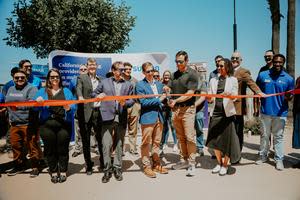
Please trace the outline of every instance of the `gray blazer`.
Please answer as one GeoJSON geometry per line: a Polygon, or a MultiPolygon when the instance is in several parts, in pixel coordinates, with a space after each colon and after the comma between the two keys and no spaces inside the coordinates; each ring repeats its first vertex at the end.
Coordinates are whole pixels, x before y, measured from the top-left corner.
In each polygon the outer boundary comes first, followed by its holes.
{"type": "MultiPolygon", "coordinates": [[[[115,119],[116,113],[119,113],[119,120],[120,124],[122,124],[126,126],[127,122],[127,108],[132,106],[135,102],[134,99],[127,99],[125,105],[123,106],[119,105],[117,111],[116,106],[116,101],[105,101],[101,102],[100,110],[103,122],[104,121],[110,121],[115,119]]],[[[109,78],[108,78],[101,81],[98,86],[94,91],[92,95],[94,97],[95,97],[101,93],[105,93],[108,96],[116,96],[113,80],[113,77],[109,78]]],[[[125,95],[132,95],[133,93],[133,87],[131,83],[127,81],[122,82],[122,83],[120,95],[122,96],[125,95]]]]}
{"type": "MultiPolygon", "coordinates": [[[[76,89],[76,93],[77,97],[81,96],[85,99],[89,99],[92,98],[91,94],[92,96],[93,89],[91,80],[88,74],[81,74],[77,79],[76,89]]],[[[86,123],[89,121],[92,113],[93,107],[93,102],[89,103],[83,104],[78,104],[78,108],[77,113],[78,119],[80,120],[84,119],[86,123]]],[[[96,77],[98,80],[100,84],[101,80],[100,78],[96,76],[96,77]]]]}

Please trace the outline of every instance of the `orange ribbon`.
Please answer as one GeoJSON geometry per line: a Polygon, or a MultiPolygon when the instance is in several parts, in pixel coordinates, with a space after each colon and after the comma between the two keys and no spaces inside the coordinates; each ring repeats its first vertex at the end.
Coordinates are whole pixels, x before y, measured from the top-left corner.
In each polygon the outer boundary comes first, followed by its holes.
{"type": "MultiPolygon", "coordinates": [[[[132,99],[149,98],[158,97],[162,95],[160,94],[156,95],[154,94],[150,94],[148,95],[138,95],[116,96],[106,96],[102,98],[96,98],[81,100],[46,100],[41,102],[33,101],[34,100],[23,102],[14,102],[2,103],[1,102],[0,107],[31,107],[52,106],[61,106],[73,104],[86,103],[96,102],[103,101],[110,101],[132,99]]],[[[231,99],[239,98],[255,98],[253,97],[263,98],[274,96],[278,96],[288,94],[300,94],[300,89],[296,89],[294,90],[290,90],[290,91],[272,94],[267,94],[263,97],[259,95],[237,95],[233,96],[233,95],[211,94],[170,94],[167,96],[191,96],[200,97],[202,96],[210,98],[214,97],[219,98],[233,98],[231,99]]]]}

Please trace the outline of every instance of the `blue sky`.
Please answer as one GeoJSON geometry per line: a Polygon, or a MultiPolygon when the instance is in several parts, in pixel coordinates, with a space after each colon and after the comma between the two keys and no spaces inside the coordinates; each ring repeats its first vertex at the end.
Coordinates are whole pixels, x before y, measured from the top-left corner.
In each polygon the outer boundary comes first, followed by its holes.
{"type": "MultiPolygon", "coordinates": [[[[233,0],[129,0],[125,0],[126,4],[131,6],[131,14],[137,16],[136,25],[130,34],[131,42],[123,53],[153,52],[165,52],[169,54],[171,61],[170,69],[175,70],[174,56],[178,50],[186,50],[189,54],[191,62],[204,61],[208,63],[208,71],[212,71],[215,68],[213,60],[216,55],[220,54],[226,57],[230,57],[233,50],[233,35],[232,31],[233,17],[233,0]]],[[[271,25],[270,12],[268,8],[267,0],[236,0],[238,36],[238,49],[241,53],[243,57],[243,61],[242,65],[251,70],[254,78],[256,78],[258,70],[264,64],[263,55],[266,50],[271,48],[271,25]]],[[[31,50],[21,49],[6,46],[5,41],[1,40],[6,36],[6,18],[10,16],[13,8],[13,1],[7,0],[0,0],[0,57],[1,61],[0,66],[0,83],[10,80],[9,72],[12,64],[24,58],[30,59],[32,63],[43,64],[47,64],[47,59],[38,60],[31,50]]],[[[287,10],[287,0],[280,0],[281,12],[284,16],[281,22],[281,53],[286,54],[286,32],[287,10]]],[[[299,60],[297,60],[297,54],[299,51],[299,43],[300,27],[298,21],[296,21],[296,66],[299,66],[299,60]]],[[[296,20],[299,19],[300,2],[296,0],[296,20]]],[[[296,68],[296,76],[300,76],[300,68],[296,68]]]]}

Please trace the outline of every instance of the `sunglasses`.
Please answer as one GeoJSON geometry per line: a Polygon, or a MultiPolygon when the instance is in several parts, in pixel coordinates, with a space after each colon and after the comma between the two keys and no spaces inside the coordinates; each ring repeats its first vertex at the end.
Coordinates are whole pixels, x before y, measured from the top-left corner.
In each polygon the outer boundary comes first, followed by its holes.
{"type": "Polygon", "coordinates": [[[87,71],[87,69],[83,68],[79,70],[83,72],[86,71],[87,71]]]}
{"type": "Polygon", "coordinates": [[[225,67],[223,66],[225,65],[218,65],[218,69],[220,67],[221,68],[225,67]]]}
{"type": "Polygon", "coordinates": [[[51,81],[52,80],[56,80],[54,79],[59,80],[60,79],[59,76],[50,76],[51,81]]]}
{"type": "Polygon", "coordinates": [[[25,80],[26,77],[24,76],[15,76],[14,79],[17,80],[25,80]]]}
{"type": "Polygon", "coordinates": [[[274,64],[280,63],[279,64],[285,63],[281,61],[273,61],[274,64]]]}
{"type": "Polygon", "coordinates": [[[186,61],[180,60],[175,60],[175,63],[178,64],[182,64],[186,61]]]}
{"type": "Polygon", "coordinates": [[[233,61],[237,60],[237,61],[241,58],[237,57],[231,57],[232,62],[233,61]]]}
{"type": "Polygon", "coordinates": [[[264,58],[267,62],[268,61],[272,60],[272,56],[264,56],[264,58]]]}
{"type": "Polygon", "coordinates": [[[148,74],[153,72],[155,70],[148,70],[144,72],[148,74]]]}
{"type": "Polygon", "coordinates": [[[153,75],[153,78],[160,78],[160,76],[158,75],[153,75]]]}

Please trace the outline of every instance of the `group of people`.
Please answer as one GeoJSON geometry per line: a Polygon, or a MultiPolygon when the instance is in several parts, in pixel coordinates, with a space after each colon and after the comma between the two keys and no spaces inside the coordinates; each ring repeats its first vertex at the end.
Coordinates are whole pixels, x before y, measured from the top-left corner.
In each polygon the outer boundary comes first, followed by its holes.
{"type": "MultiPolygon", "coordinates": [[[[74,157],[80,155],[83,151],[87,175],[92,175],[94,163],[91,158],[91,138],[95,138],[98,149],[100,168],[104,173],[102,180],[103,184],[109,182],[113,174],[117,181],[123,181],[122,168],[122,159],[126,130],[128,130],[129,152],[134,155],[138,155],[137,140],[138,123],[141,127],[142,137],[140,152],[143,172],[147,177],[154,178],[159,174],[168,174],[168,169],[161,164],[160,155],[164,150],[168,140],[169,130],[171,130],[174,142],[173,151],[180,151],[180,161],[172,166],[173,169],[187,169],[187,177],[195,176],[196,155],[204,156],[203,148],[206,144],[218,164],[212,169],[212,173],[222,176],[227,175],[228,165],[240,162],[243,143],[244,116],[246,112],[246,98],[234,98],[238,95],[245,95],[248,86],[255,94],[260,95],[260,116],[262,127],[259,156],[255,164],[261,164],[267,161],[270,144],[270,136],[272,132],[275,153],[276,169],[283,170],[284,146],[283,138],[285,124],[288,112],[288,101],[295,97],[295,102],[299,102],[299,96],[288,92],[284,95],[267,97],[268,94],[287,92],[294,89],[294,80],[284,69],[285,57],[281,54],[276,54],[272,51],[266,51],[265,58],[267,65],[261,68],[256,82],[252,79],[250,71],[241,67],[242,57],[239,52],[234,52],[229,60],[219,55],[215,57],[216,70],[210,73],[209,84],[202,80],[197,71],[189,63],[188,54],[184,51],[179,51],[175,57],[177,69],[174,73],[166,70],[161,79],[159,73],[149,61],[142,64],[142,72],[145,78],[139,81],[131,75],[132,67],[131,63],[118,61],[112,64],[111,71],[106,78],[96,76],[97,64],[95,58],[88,58],[86,65],[81,65],[79,69],[79,76],[72,80],[69,88],[63,87],[61,73],[53,67],[47,74],[45,87],[41,87],[41,80],[31,75],[32,67],[30,61],[26,60],[21,61],[18,68],[12,71],[13,80],[6,85],[0,98],[2,102],[34,101],[41,102],[48,100],[84,100],[94,98],[104,98],[108,96],[115,96],[115,100],[103,101],[60,106],[26,107],[8,107],[10,127],[8,136],[13,152],[14,168],[7,173],[11,176],[24,171],[27,153],[32,163],[31,177],[39,176],[39,165],[42,159],[42,151],[40,145],[40,136],[44,146],[44,157],[49,168],[51,182],[56,183],[66,181],[69,161],[69,147],[73,122],[76,136],[74,157]],[[205,145],[203,130],[204,122],[203,109],[205,102],[211,104],[208,134],[205,145]],[[151,97],[123,99],[129,95],[155,95],[151,97]],[[208,97],[193,94],[218,94],[219,96],[208,97]]],[[[299,118],[299,105],[294,103],[294,123],[293,148],[300,148],[299,118]]],[[[298,77],[296,87],[300,87],[300,81],[298,77]]]]}

